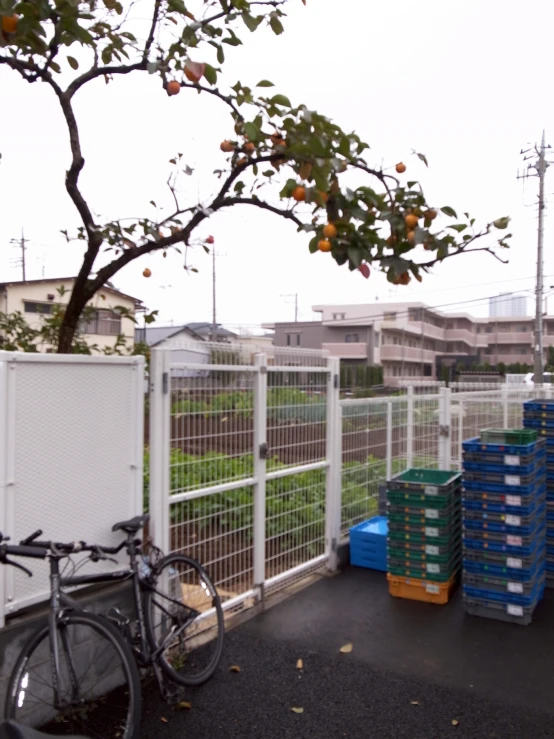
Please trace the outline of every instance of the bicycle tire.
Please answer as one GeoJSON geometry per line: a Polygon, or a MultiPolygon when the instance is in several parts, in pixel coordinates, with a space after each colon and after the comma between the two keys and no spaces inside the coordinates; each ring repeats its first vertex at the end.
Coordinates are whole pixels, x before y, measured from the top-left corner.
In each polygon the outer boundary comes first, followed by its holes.
{"type": "Polygon", "coordinates": [[[160,580],[163,570],[171,567],[175,568],[181,565],[190,569],[195,570],[201,580],[207,587],[212,600],[212,606],[215,610],[215,616],[217,624],[217,633],[215,637],[214,654],[204,669],[193,675],[180,672],[169,662],[166,654],[162,651],[157,658],[158,664],[169,679],[178,684],[189,687],[201,685],[207,681],[214,673],[220,661],[222,655],[225,629],[223,611],[220,599],[216,589],[204,568],[193,558],[180,554],[170,554],[163,558],[156,566],[151,577],[151,586],[145,593],[144,601],[145,619],[147,635],[152,651],[159,649],[159,643],[156,637],[155,608],[157,607],[156,594],[160,595],[160,591],[156,590],[156,585],[160,580]]]}
{"type": "MultiPolygon", "coordinates": [[[[130,648],[118,631],[105,617],[83,612],[76,612],[63,616],[56,625],[60,633],[60,663],[68,664],[63,655],[65,644],[61,629],[70,626],[88,628],[111,645],[120,661],[127,684],[129,707],[126,712],[125,726],[118,726],[116,735],[123,739],[140,739],[141,692],[139,671],[130,648]]],[[[34,653],[38,651],[43,641],[47,640],[45,647],[49,661],[51,652],[49,626],[47,625],[34,633],[27,642],[20,654],[9,679],[5,703],[5,719],[22,722],[22,717],[18,716],[18,708],[22,708],[25,692],[21,698],[21,692],[28,688],[30,671],[28,666],[34,653]]],[[[63,716],[59,712],[56,716],[56,731],[52,727],[52,718],[48,718],[48,726],[32,726],[51,735],[64,735],[59,728],[66,729],[65,735],[85,735],[90,739],[97,737],[107,739],[108,733],[91,733],[91,727],[83,724],[83,715],[92,715],[92,711],[80,708],[80,716],[63,716]]],[[[85,644],[90,646],[93,642],[75,638],[73,646],[86,651],[85,644]]],[[[108,702],[91,695],[94,709],[98,710],[98,704],[108,705],[108,702]]],[[[81,687],[90,667],[77,678],[81,687]]],[[[37,682],[39,689],[42,683],[49,690],[52,686],[43,679],[37,682]]],[[[112,674],[112,670],[101,674],[103,679],[112,674]]],[[[33,724],[34,719],[27,718],[27,725],[33,724]]],[[[105,657],[106,646],[98,658],[105,657]]],[[[110,688],[113,694],[122,688],[110,688]]],[[[71,713],[76,714],[78,709],[73,708],[71,713]]],[[[117,727],[112,724],[109,732],[117,727]]],[[[59,674],[60,682],[63,682],[63,676],[59,674]]],[[[30,690],[31,698],[36,697],[30,690]]],[[[69,631],[64,632],[69,639],[69,631]]],[[[60,709],[49,706],[55,711],[60,709]]],[[[44,699],[38,698],[45,705],[44,699]]]]}

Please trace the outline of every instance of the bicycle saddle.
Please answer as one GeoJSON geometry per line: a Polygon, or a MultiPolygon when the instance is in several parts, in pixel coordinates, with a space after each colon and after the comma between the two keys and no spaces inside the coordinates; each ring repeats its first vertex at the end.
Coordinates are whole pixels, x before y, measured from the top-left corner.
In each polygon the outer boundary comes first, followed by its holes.
{"type": "MultiPolygon", "coordinates": [[[[49,735],[43,733],[27,727],[22,726],[11,721],[9,721],[4,723],[0,724],[0,739],[48,739],[49,735]]],[[[73,736],[69,736],[65,739],[87,739],[84,737],[73,736]]]]}
{"type": "Polygon", "coordinates": [[[113,525],[112,531],[116,531],[121,530],[128,534],[132,534],[137,532],[145,525],[149,522],[150,518],[150,514],[144,514],[125,521],[119,522],[113,525]]]}

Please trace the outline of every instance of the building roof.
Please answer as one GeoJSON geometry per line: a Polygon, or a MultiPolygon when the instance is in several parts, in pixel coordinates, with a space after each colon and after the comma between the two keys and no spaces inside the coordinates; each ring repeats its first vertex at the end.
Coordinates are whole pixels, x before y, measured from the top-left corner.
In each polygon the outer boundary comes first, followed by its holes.
{"type": "Polygon", "coordinates": [[[174,326],[165,326],[137,328],[135,332],[135,339],[138,341],[143,341],[150,347],[155,347],[164,341],[181,333],[184,333],[196,340],[203,341],[203,337],[188,326],[184,325],[174,326]]]}
{"type": "MultiPolygon", "coordinates": [[[[186,326],[202,336],[204,336],[211,333],[212,331],[213,324],[208,322],[194,322],[186,324],[186,326]]],[[[216,333],[218,336],[222,336],[231,338],[235,338],[239,335],[226,329],[219,324],[216,324],[216,333]]]]}
{"type": "MultiPolygon", "coordinates": [[[[42,283],[47,284],[53,284],[62,282],[73,281],[77,278],[74,276],[64,276],[66,277],[46,278],[31,280],[14,280],[0,283],[0,289],[11,286],[24,285],[33,285],[42,283]]],[[[121,291],[116,288],[109,281],[100,289],[106,290],[119,295],[135,302],[136,305],[141,305],[142,301],[121,291]]]]}

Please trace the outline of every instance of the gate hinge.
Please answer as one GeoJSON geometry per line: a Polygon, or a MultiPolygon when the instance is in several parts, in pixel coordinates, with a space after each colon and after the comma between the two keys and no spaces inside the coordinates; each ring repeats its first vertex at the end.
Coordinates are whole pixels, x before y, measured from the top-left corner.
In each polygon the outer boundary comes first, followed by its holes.
{"type": "Polygon", "coordinates": [[[440,425],[439,428],[440,436],[447,437],[451,436],[450,435],[450,426],[448,425],[440,425]]]}
{"type": "Polygon", "coordinates": [[[168,372],[164,372],[162,375],[162,391],[164,395],[168,393],[169,391],[169,376],[168,372]]]}
{"type": "Polygon", "coordinates": [[[333,383],[334,389],[338,389],[339,387],[339,375],[337,374],[335,374],[333,378],[333,383]]]}
{"type": "Polygon", "coordinates": [[[331,541],[331,551],[334,553],[338,552],[337,551],[337,539],[335,538],[334,537],[331,541]]]}
{"type": "Polygon", "coordinates": [[[259,453],[260,459],[265,459],[265,460],[269,459],[269,449],[268,444],[265,442],[259,445],[259,453]]]}

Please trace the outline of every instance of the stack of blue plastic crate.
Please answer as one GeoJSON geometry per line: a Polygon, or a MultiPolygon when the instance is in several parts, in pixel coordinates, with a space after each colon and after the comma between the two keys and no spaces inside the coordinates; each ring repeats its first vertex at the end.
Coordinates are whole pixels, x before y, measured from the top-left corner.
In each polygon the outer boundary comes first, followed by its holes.
{"type": "Polygon", "coordinates": [[[463,443],[463,486],[462,499],[463,549],[463,589],[464,607],[469,614],[523,624],[529,624],[536,606],[543,596],[545,584],[546,540],[546,443],[532,430],[490,430],[481,431],[481,436],[463,443]]]}
{"type": "Polygon", "coordinates": [[[543,400],[533,400],[524,403],[524,426],[537,431],[540,437],[544,439],[546,443],[547,489],[547,510],[546,575],[546,586],[554,589],[554,400],[547,401],[543,400]]]}

